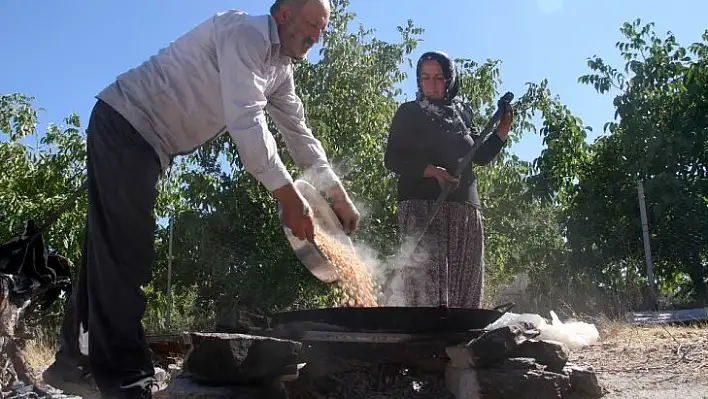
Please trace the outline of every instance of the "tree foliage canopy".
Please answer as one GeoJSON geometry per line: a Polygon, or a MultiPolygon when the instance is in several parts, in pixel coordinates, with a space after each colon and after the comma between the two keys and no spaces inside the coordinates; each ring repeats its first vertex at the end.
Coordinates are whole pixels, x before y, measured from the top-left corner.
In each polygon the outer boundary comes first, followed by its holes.
{"type": "MultiPolygon", "coordinates": [[[[590,72],[578,79],[601,93],[614,92],[615,119],[604,126],[605,134],[594,143],[587,143],[589,128],[551,91],[548,79],[529,84],[514,105],[518,115],[507,147],[493,163],[478,169],[480,189],[484,204],[488,284],[491,288],[520,272],[530,273],[541,307],[568,300],[576,306],[610,305],[607,300],[645,289],[646,281],[637,189],[640,180],[645,186],[652,254],[663,295],[683,294],[706,299],[708,220],[706,173],[708,166],[708,31],[699,42],[683,48],[671,33],[662,38],[653,31],[653,25],[636,20],[620,27],[626,40],[615,45],[626,63],[621,70],[595,55],[587,60],[590,72]],[[512,153],[513,145],[525,134],[539,134],[545,147],[536,159],[527,163],[512,153]],[[539,128],[530,122],[538,116],[543,123],[539,128]]],[[[273,197],[241,167],[237,150],[226,135],[180,160],[161,183],[155,215],[163,221],[155,232],[158,257],[149,291],[149,321],[162,322],[168,305],[167,274],[171,266],[175,322],[194,323],[235,306],[254,307],[269,310],[330,305],[330,287],[319,282],[299,264],[282,234],[273,197]],[[169,266],[170,230],[172,234],[172,262],[169,266]]],[[[317,63],[304,61],[296,63],[296,87],[305,105],[309,123],[363,214],[363,224],[353,238],[373,248],[382,258],[394,254],[399,244],[396,222],[395,177],[382,166],[388,126],[402,96],[399,87],[424,32],[410,21],[398,28],[400,39],[394,42],[379,41],[372,30],[353,27],[347,0],[336,0],[317,63]]],[[[36,131],[37,115],[32,98],[19,94],[0,95],[0,161],[1,239],[17,235],[26,219],[42,220],[85,179],[85,138],[78,115],[69,115],[62,125],[50,125],[44,133],[36,131]]],[[[461,58],[456,60],[462,83],[461,96],[471,105],[481,126],[492,113],[501,90],[501,61],[489,59],[482,62],[461,58]]],[[[48,244],[78,263],[86,204],[83,197],[53,225],[46,235],[48,244]]],[[[295,167],[274,124],[269,120],[287,167],[295,175],[302,173],[295,167]]]]}

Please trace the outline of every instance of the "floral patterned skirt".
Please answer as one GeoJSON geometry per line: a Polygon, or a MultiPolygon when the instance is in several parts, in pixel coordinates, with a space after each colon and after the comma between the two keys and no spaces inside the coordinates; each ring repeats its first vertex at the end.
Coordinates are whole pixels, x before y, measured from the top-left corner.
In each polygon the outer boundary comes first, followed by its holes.
{"type": "MultiPolygon", "coordinates": [[[[450,307],[479,308],[482,302],[484,279],[484,241],[483,220],[481,210],[467,203],[453,202],[445,202],[428,228],[416,251],[402,271],[404,306],[434,306],[445,305],[450,307]]],[[[407,200],[399,202],[398,222],[405,242],[413,238],[422,226],[435,201],[407,200]]]]}

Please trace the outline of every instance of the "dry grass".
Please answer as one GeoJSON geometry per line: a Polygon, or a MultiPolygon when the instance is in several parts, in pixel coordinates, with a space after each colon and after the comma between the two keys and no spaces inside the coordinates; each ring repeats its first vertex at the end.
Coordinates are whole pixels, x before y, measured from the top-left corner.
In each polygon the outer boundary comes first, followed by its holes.
{"type": "Polygon", "coordinates": [[[41,370],[49,366],[54,361],[54,357],[57,349],[56,343],[53,341],[40,336],[40,337],[28,341],[27,344],[26,351],[27,357],[31,367],[36,370],[41,370]]]}
{"type": "Polygon", "coordinates": [[[613,373],[635,373],[661,370],[661,372],[700,375],[708,375],[708,323],[685,326],[637,326],[617,321],[605,320],[597,324],[600,335],[600,340],[597,345],[576,351],[571,354],[571,361],[577,364],[591,366],[598,372],[613,373]]]}

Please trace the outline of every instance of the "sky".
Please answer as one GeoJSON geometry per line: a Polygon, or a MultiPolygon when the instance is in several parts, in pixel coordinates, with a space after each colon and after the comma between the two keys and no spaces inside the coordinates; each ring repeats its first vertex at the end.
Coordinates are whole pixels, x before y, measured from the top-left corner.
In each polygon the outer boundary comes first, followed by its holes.
{"type": "MultiPolygon", "coordinates": [[[[643,22],[655,21],[657,33],[672,31],[684,46],[698,40],[707,27],[708,4],[695,0],[676,0],[669,2],[657,0],[521,0],[501,1],[453,0],[351,0],[349,10],[358,15],[354,22],[376,30],[379,40],[398,40],[397,26],[409,19],[425,30],[422,42],[412,56],[414,60],[423,52],[432,49],[445,51],[452,56],[482,61],[488,58],[501,59],[501,92],[512,91],[519,97],[525,90],[525,83],[548,79],[550,88],[587,125],[593,126],[595,132],[587,139],[591,143],[602,130],[603,123],[613,119],[612,95],[598,95],[593,88],[576,82],[579,76],[589,72],[586,60],[595,54],[619,67],[624,66],[614,43],[622,39],[619,29],[622,23],[641,18],[643,22]]],[[[40,132],[48,122],[61,123],[63,118],[73,112],[78,112],[84,127],[95,100],[94,96],[119,74],[138,65],[180,35],[215,13],[233,8],[241,9],[253,14],[266,14],[272,1],[260,0],[123,0],[119,1],[67,0],[32,2],[17,0],[0,0],[0,93],[20,92],[36,97],[36,105],[45,109],[40,115],[40,132]]],[[[539,155],[542,145],[538,135],[528,134],[511,149],[523,159],[531,160],[539,155]]],[[[412,75],[402,87],[408,96],[413,95],[415,84],[412,75]]]]}

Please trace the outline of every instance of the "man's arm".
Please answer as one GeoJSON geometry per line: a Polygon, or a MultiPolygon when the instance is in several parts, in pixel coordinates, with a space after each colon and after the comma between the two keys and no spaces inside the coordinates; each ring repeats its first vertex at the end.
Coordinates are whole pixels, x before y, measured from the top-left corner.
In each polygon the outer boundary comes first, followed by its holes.
{"type": "Polygon", "coordinates": [[[303,104],[295,91],[294,79],[290,68],[285,80],[270,97],[266,108],[281,133],[294,161],[305,173],[320,192],[324,192],[332,201],[335,212],[339,217],[345,232],[350,233],[358,228],[360,215],[340,181],[332,169],[320,141],[315,138],[306,124],[303,104]]]}
{"type": "Polygon", "coordinates": [[[247,171],[251,174],[271,192],[292,183],[292,178],[279,157],[275,140],[267,126],[264,109],[267,102],[264,92],[267,80],[266,76],[266,60],[270,44],[255,28],[244,25],[238,29],[230,30],[231,33],[216,34],[216,47],[226,127],[239,152],[239,158],[247,171]]]}
{"type": "Polygon", "coordinates": [[[299,97],[296,93],[292,69],[290,69],[284,81],[269,98],[266,109],[281,133],[285,143],[295,163],[309,178],[319,191],[326,193],[335,200],[337,196],[344,195],[340,180],[332,169],[325,152],[319,140],[313,136],[311,129],[306,124],[304,107],[299,97]]]}

